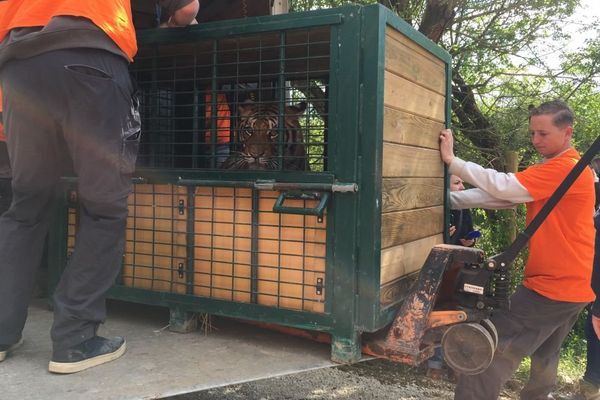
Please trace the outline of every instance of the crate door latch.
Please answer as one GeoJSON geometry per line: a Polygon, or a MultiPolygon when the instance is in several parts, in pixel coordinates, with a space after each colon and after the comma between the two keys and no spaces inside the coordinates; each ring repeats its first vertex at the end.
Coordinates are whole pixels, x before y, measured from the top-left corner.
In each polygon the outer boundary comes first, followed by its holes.
{"type": "Polygon", "coordinates": [[[278,197],[273,207],[273,212],[288,214],[313,215],[317,216],[321,222],[322,220],[324,211],[327,206],[330,196],[330,192],[300,192],[290,191],[288,192],[281,192],[278,197]],[[312,208],[308,207],[295,207],[285,206],[284,203],[287,199],[294,200],[319,200],[319,204],[315,207],[312,208]]]}

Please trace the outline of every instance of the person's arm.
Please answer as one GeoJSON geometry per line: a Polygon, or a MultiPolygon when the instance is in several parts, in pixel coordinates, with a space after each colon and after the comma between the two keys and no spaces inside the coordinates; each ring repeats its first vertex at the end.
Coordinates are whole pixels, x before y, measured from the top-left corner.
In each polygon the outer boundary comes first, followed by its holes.
{"type": "Polygon", "coordinates": [[[513,208],[518,204],[504,199],[499,199],[480,189],[476,188],[450,192],[450,205],[451,209],[485,208],[492,209],[500,209],[513,208]]]}
{"type": "MultiPolygon", "coordinates": [[[[477,164],[463,161],[454,155],[453,144],[453,135],[451,129],[445,129],[440,132],[440,154],[442,161],[448,165],[449,169],[449,173],[459,176],[465,181],[488,193],[490,197],[496,200],[502,200],[510,202],[514,204],[518,204],[532,201],[534,199],[527,190],[517,179],[513,174],[502,173],[492,169],[486,169],[477,164]]],[[[474,206],[469,206],[464,208],[470,208],[474,206]]]]}
{"type": "Polygon", "coordinates": [[[465,161],[455,156],[449,166],[449,173],[459,176],[465,181],[476,187],[481,189],[497,199],[504,200],[517,204],[529,202],[534,199],[527,190],[517,179],[514,174],[508,173],[504,173],[491,169],[486,169],[475,163],[465,161]]]}

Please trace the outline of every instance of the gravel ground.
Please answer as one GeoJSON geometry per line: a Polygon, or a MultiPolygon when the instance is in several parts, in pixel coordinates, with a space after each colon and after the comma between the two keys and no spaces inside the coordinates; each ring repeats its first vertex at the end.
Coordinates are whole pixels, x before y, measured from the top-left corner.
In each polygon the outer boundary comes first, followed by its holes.
{"type": "MultiPolygon", "coordinates": [[[[372,400],[408,400],[453,399],[454,384],[447,381],[433,380],[425,376],[423,368],[410,367],[381,360],[371,360],[351,365],[315,370],[302,373],[213,389],[169,398],[169,400],[247,400],[345,400],[349,399],[372,400]]],[[[517,394],[521,387],[521,382],[510,381],[500,397],[501,400],[518,399],[517,394]]],[[[560,387],[557,399],[569,399],[572,395],[573,386],[560,387]]]]}

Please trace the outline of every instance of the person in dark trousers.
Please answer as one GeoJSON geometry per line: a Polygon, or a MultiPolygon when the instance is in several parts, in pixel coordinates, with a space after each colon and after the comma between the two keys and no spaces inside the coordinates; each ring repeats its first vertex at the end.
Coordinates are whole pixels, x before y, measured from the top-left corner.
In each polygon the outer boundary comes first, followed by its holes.
{"type": "MultiPolygon", "coordinates": [[[[584,327],[587,345],[587,358],[585,374],[580,382],[578,400],[600,400],[600,182],[596,182],[596,212],[594,216],[594,222],[596,230],[594,262],[592,276],[592,288],[596,295],[596,300],[588,307],[588,315],[584,327]]],[[[598,176],[600,170],[600,159],[596,159],[592,161],[592,166],[598,176]]]]}
{"type": "MultiPolygon", "coordinates": [[[[3,104],[3,119],[12,174],[13,198],[9,209],[0,218],[0,362],[23,342],[22,333],[33,288],[35,271],[41,260],[45,238],[49,228],[50,206],[59,180],[67,165],[72,165],[78,178],[78,190],[81,207],[75,247],[53,295],[54,320],[51,332],[53,350],[48,369],[54,373],[74,373],[118,358],[125,352],[126,344],[123,337],[105,338],[97,335],[98,327],[106,318],[105,297],[121,267],[125,243],[125,229],[128,209],[127,198],[132,189],[131,176],[134,170],[141,130],[136,95],[127,67],[136,53],[137,47],[129,0],[100,1],[84,0],[11,0],[0,2],[0,82],[3,104]]],[[[177,16],[170,25],[179,25],[186,21],[177,16]]],[[[197,11],[197,0],[180,0],[187,5],[194,2],[197,11]]]]}
{"type": "Polygon", "coordinates": [[[0,216],[9,208],[12,197],[11,182],[10,178],[11,176],[6,139],[4,135],[4,129],[2,121],[2,114],[1,97],[0,100],[0,216]]]}
{"type": "MultiPolygon", "coordinates": [[[[495,309],[491,319],[498,331],[499,340],[492,362],[488,369],[477,375],[460,375],[455,390],[455,400],[496,400],[503,386],[516,370],[524,357],[531,356],[530,378],[520,394],[520,400],[551,399],[556,380],[561,346],[583,308],[596,298],[590,284],[593,261],[595,229],[593,225],[594,203],[594,174],[590,168],[581,174],[532,236],[529,242],[529,252],[522,285],[511,295],[509,309],[495,309]]],[[[543,161],[517,173],[503,173],[454,157],[452,133],[448,128],[440,132],[440,151],[442,160],[448,165],[450,173],[459,176],[476,188],[450,193],[451,207],[457,209],[478,207],[483,208],[509,208],[521,203],[527,204],[527,224],[537,214],[581,157],[571,145],[574,117],[572,110],[563,101],[555,100],[530,109],[529,130],[532,144],[542,157],[543,161]]]]}

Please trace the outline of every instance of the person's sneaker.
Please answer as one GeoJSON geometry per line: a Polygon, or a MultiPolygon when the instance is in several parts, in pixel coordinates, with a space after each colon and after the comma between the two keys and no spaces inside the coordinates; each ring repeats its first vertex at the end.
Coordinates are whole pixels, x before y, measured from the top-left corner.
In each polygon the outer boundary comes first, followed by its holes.
{"type": "Polygon", "coordinates": [[[582,400],[600,400],[600,385],[596,385],[592,383],[585,380],[581,380],[579,386],[579,395],[582,400]]]}
{"type": "Polygon", "coordinates": [[[4,361],[8,355],[8,354],[12,352],[23,344],[23,338],[21,337],[17,342],[11,345],[0,345],[0,362],[4,361]]]}
{"type": "Polygon", "coordinates": [[[54,351],[53,355],[48,367],[48,370],[53,373],[64,374],[68,374],[77,372],[115,360],[124,354],[126,349],[126,344],[125,339],[121,337],[105,338],[99,336],[95,336],[70,349],[54,351]]]}

